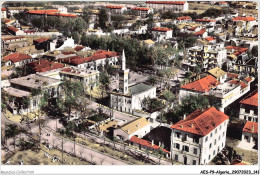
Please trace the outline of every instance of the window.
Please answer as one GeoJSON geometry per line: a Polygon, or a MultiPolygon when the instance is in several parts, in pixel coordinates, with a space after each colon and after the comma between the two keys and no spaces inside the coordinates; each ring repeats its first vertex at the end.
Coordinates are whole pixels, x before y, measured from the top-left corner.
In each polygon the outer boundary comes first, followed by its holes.
{"type": "Polygon", "coordinates": [[[205,142],[209,141],[208,140],[208,135],[205,139],[205,142]]]}
{"type": "Polygon", "coordinates": [[[219,134],[218,140],[222,139],[221,138],[221,136],[219,134]]]}
{"type": "Polygon", "coordinates": [[[212,147],[212,144],[210,142],[209,149],[212,147]]]}
{"type": "Polygon", "coordinates": [[[216,138],[214,141],[214,145],[216,145],[216,138]]]}
{"type": "Polygon", "coordinates": [[[209,155],[208,160],[210,160],[211,156],[212,155],[209,155]]]}
{"type": "Polygon", "coordinates": [[[184,145],[183,147],[183,151],[189,152],[189,147],[184,145]]]}
{"type": "Polygon", "coordinates": [[[193,160],[193,165],[196,165],[196,160],[193,160]]]}
{"type": "Polygon", "coordinates": [[[175,144],[175,148],[179,150],[180,148],[180,144],[176,143],[175,144]]]}
{"type": "Polygon", "coordinates": [[[196,156],[197,154],[197,148],[194,148],[193,152],[196,156]]]}
{"type": "Polygon", "coordinates": [[[220,125],[220,131],[222,129],[222,125],[220,125]]]}
{"type": "Polygon", "coordinates": [[[250,113],[250,109],[249,108],[245,108],[245,113],[250,113]]]}
{"type": "Polygon", "coordinates": [[[206,163],[206,159],[204,159],[204,165],[206,163]]]}
{"type": "Polygon", "coordinates": [[[220,151],[220,147],[218,145],[218,153],[220,151]]]}
{"type": "Polygon", "coordinates": [[[254,114],[257,115],[258,115],[258,109],[254,109],[254,114]]]}
{"type": "Polygon", "coordinates": [[[244,120],[246,120],[246,118],[248,117],[244,116],[244,120]]]}
{"type": "Polygon", "coordinates": [[[194,144],[195,143],[199,143],[199,139],[200,138],[196,137],[194,138],[193,139],[194,144]]]}
{"type": "Polygon", "coordinates": [[[215,133],[217,133],[217,127],[215,130],[215,133]]]}
{"type": "Polygon", "coordinates": [[[225,133],[224,131],[223,134],[223,138],[225,134],[225,133]]]}
{"type": "Polygon", "coordinates": [[[175,160],[178,161],[178,155],[176,154],[175,156],[175,160]]]}
{"type": "Polygon", "coordinates": [[[177,138],[180,138],[181,135],[182,134],[177,132],[175,133],[177,138]]]}
{"type": "Polygon", "coordinates": [[[211,138],[213,134],[211,132],[210,136],[211,138]]]}
{"type": "Polygon", "coordinates": [[[224,143],[222,143],[222,147],[224,147],[224,143]]]}

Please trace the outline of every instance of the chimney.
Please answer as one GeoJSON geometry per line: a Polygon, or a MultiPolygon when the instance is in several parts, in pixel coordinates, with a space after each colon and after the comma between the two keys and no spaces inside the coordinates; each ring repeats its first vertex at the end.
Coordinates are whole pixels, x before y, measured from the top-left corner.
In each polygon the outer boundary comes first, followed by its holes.
{"type": "Polygon", "coordinates": [[[183,125],[181,125],[181,128],[183,128],[183,125]]]}
{"type": "Polygon", "coordinates": [[[158,146],[161,147],[161,143],[160,141],[158,146]]]}
{"type": "Polygon", "coordinates": [[[39,59],[38,65],[42,64],[41,63],[39,59]]]}
{"type": "Polygon", "coordinates": [[[154,141],[153,139],[151,145],[153,146],[154,145],[154,141]]]}
{"type": "Polygon", "coordinates": [[[193,124],[191,124],[191,128],[193,128],[193,124]]]}
{"type": "Polygon", "coordinates": [[[252,127],[252,132],[254,132],[254,124],[252,127]]]}
{"type": "Polygon", "coordinates": [[[186,114],[183,115],[183,120],[187,119],[186,118],[186,114]]]}

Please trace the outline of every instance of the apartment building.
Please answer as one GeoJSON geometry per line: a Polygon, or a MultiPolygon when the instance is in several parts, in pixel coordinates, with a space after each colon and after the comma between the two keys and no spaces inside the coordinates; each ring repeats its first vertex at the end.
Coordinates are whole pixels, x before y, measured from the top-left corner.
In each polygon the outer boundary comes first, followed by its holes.
{"type": "Polygon", "coordinates": [[[126,10],[127,12],[127,10],[126,6],[111,5],[107,5],[106,8],[107,10],[108,8],[108,11],[112,14],[123,14],[126,10]]]}
{"type": "Polygon", "coordinates": [[[188,49],[188,59],[187,61],[183,63],[188,70],[194,70],[196,66],[201,65],[202,67],[202,71],[206,71],[212,69],[216,67],[222,67],[222,65],[225,61],[227,56],[227,51],[224,46],[225,45],[219,44],[217,44],[215,45],[195,46],[188,49]]]}
{"type": "Polygon", "coordinates": [[[227,126],[229,121],[229,117],[212,106],[211,108],[202,111],[198,110],[192,113],[182,120],[171,126],[172,130],[171,139],[171,155],[173,160],[180,162],[186,165],[203,165],[207,164],[225,147],[227,126]]]}
{"type": "Polygon", "coordinates": [[[166,10],[164,11],[168,10],[176,12],[181,12],[189,10],[189,6],[188,2],[184,1],[146,1],[146,6],[150,8],[152,8],[156,10],[166,10]]]}
{"type": "Polygon", "coordinates": [[[258,89],[254,91],[242,100],[240,102],[240,108],[239,117],[240,119],[254,122],[258,122],[258,89]]]}
{"type": "Polygon", "coordinates": [[[168,28],[162,27],[153,27],[152,30],[152,34],[154,39],[158,42],[172,38],[173,30],[168,28]]]}
{"type": "Polygon", "coordinates": [[[153,13],[153,10],[149,8],[139,7],[133,7],[132,10],[133,11],[137,13],[137,15],[141,17],[142,18],[146,18],[148,14],[153,13]]]}
{"type": "Polygon", "coordinates": [[[2,7],[1,10],[1,19],[6,18],[7,18],[7,15],[6,8],[2,7]]]}
{"type": "Polygon", "coordinates": [[[39,107],[42,95],[41,91],[46,92],[50,95],[50,101],[53,99],[57,98],[59,92],[59,88],[60,80],[44,76],[42,76],[38,74],[30,74],[30,75],[13,79],[10,80],[10,87],[4,88],[4,93],[8,94],[9,96],[14,97],[9,99],[8,106],[9,110],[14,114],[22,114],[27,112],[31,112],[36,110],[40,108],[39,107]],[[25,104],[23,100],[25,99],[26,97],[29,101],[27,107],[25,104]]]}
{"type": "Polygon", "coordinates": [[[249,144],[248,147],[249,145],[253,146],[258,144],[258,123],[256,122],[247,121],[243,129],[241,141],[244,142],[248,143],[249,144]]]}
{"type": "Polygon", "coordinates": [[[95,70],[83,69],[74,67],[70,66],[72,67],[68,67],[61,69],[60,73],[60,77],[64,80],[74,81],[78,81],[82,83],[84,88],[86,91],[91,90],[98,85],[99,71],[95,70]]]}

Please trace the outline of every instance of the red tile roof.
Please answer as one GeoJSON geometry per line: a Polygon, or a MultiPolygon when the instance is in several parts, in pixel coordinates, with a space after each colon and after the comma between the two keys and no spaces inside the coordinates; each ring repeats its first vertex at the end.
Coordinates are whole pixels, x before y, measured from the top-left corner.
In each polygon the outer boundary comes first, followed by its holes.
{"type": "Polygon", "coordinates": [[[249,76],[244,79],[248,82],[251,82],[253,79],[249,76]]]}
{"type": "Polygon", "coordinates": [[[238,78],[239,75],[234,73],[227,73],[227,76],[230,78],[238,78]]]}
{"type": "Polygon", "coordinates": [[[1,10],[2,11],[6,11],[6,8],[2,7],[1,10]]]}
{"type": "Polygon", "coordinates": [[[146,11],[149,11],[149,8],[139,7],[133,7],[132,10],[146,11]]]}
{"type": "Polygon", "coordinates": [[[64,66],[64,64],[55,62],[51,62],[47,60],[38,60],[40,61],[36,61],[28,64],[26,65],[33,68],[32,69],[36,72],[44,72],[60,68],[63,68],[64,66]]]}
{"type": "Polygon", "coordinates": [[[197,19],[194,21],[199,22],[213,22],[217,20],[209,19],[197,19]]]}
{"type": "Polygon", "coordinates": [[[20,36],[17,37],[12,37],[6,38],[2,38],[2,40],[6,41],[10,40],[21,39],[26,37],[20,36]]]}
{"type": "Polygon", "coordinates": [[[191,20],[191,17],[189,16],[181,16],[183,17],[178,17],[177,20],[191,20]]]}
{"type": "Polygon", "coordinates": [[[204,110],[206,111],[197,110],[189,115],[187,117],[185,120],[182,120],[171,126],[171,128],[187,132],[195,134],[202,136],[206,136],[208,134],[218,126],[224,122],[225,121],[229,119],[229,117],[225,114],[223,112],[219,111],[214,107],[211,107],[211,108],[204,110]]]}
{"type": "Polygon", "coordinates": [[[8,26],[8,29],[14,32],[16,32],[20,30],[12,26],[8,26]]]}
{"type": "Polygon", "coordinates": [[[11,61],[15,63],[15,62],[19,62],[23,60],[26,60],[32,58],[31,56],[24,54],[16,52],[17,53],[13,53],[8,55],[4,57],[3,56],[3,60],[11,61]]]}
{"type": "Polygon", "coordinates": [[[183,5],[187,2],[185,1],[146,1],[147,4],[168,4],[179,5],[183,5]]]}
{"type": "Polygon", "coordinates": [[[241,161],[236,160],[232,162],[231,165],[248,165],[246,164],[241,161]]]}
{"type": "Polygon", "coordinates": [[[107,5],[106,8],[115,9],[122,9],[124,7],[122,6],[117,6],[111,5],[107,5]]]}
{"type": "Polygon", "coordinates": [[[171,31],[173,30],[168,28],[162,27],[153,27],[152,30],[155,31],[164,32],[171,31]]]}
{"type": "MultiPolygon", "coordinates": [[[[147,147],[150,148],[157,150],[161,148],[159,146],[154,144],[152,145],[153,144],[149,141],[139,138],[135,136],[132,136],[130,139],[130,141],[136,143],[147,147]]],[[[161,149],[168,154],[171,153],[165,149],[161,149]]]]}
{"type": "Polygon", "coordinates": [[[252,17],[248,16],[250,17],[240,17],[232,18],[233,21],[254,21],[255,19],[256,18],[252,17]]]}
{"type": "Polygon", "coordinates": [[[70,55],[75,53],[76,52],[68,51],[63,51],[62,54],[66,55],[70,55]]]}
{"type": "Polygon", "coordinates": [[[241,99],[240,103],[243,104],[254,106],[258,106],[258,90],[256,90],[250,94],[242,100],[241,99]]]}
{"type": "Polygon", "coordinates": [[[206,31],[206,29],[204,28],[199,31],[193,34],[195,35],[199,36],[197,35],[203,35],[206,31]]]}
{"type": "Polygon", "coordinates": [[[226,49],[230,49],[235,50],[234,55],[238,56],[239,55],[249,50],[248,49],[248,48],[239,47],[233,46],[227,46],[226,49]]]}
{"type": "Polygon", "coordinates": [[[35,42],[40,43],[44,42],[45,41],[49,40],[49,38],[41,38],[34,40],[35,42]]]}
{"type": "Polygon", "coordinates": [[[31,10],[26,13],[33,14],[37,14],[41,15],[46,14],[51,16],[55,16],[70,17],[75,18],[78,16],[74,14],[70,14],[60,13],[60,11],[55,9],[48,9],[46,10],[31,10]]]}
{"type": "Polygon", "coordinates": [[[205,39],[209,41],[212,41],[216,39],[213,37],[206,37],[205,39]]]}
{"type": "Polygon", "coordinates": [[[192,31],[196,30],[197,26],[193,27],[187,29],[192,31]]]}
{"type": "Polygon", "coordinates": [[[76,51],[79,51],[85,48],[85,46],[77,46],[73,49],[76,51]]]}
{"type": "Polygon", "coordinates": [[[243,129],[243,132],[246,132],[254,134],[258,134],[258,123],[249,121],[247,121],[243,129]]]}
{"type": "Polygon", "coordinates": [[[11,20],[10,19],[6,19],[2,22],[7,23],[11,22],[11,20]]]}
{"type": "Polygon", "coordinates": [[[243,89],[247,87],[248,85],[244,82],[240,80],[236,80],[238,79],[229,81],[230,84],[237,84],[241,86],[241,89],[243,89]]]}
{"type": "Polygon", "coordinates": [[[83,58],[79,56],[74,56],[65,58],[61,58],[57,60],[62,62],[66,63],[69,63],[75,65],[83,64],[83,63],[97,60],[101,59],[114,57],[117,56],[117,52],[101,50],[99,50],[91,56],[89,57],[85,57],[83,58]]]}
{"type": "Polygon", "coordinates": [[[35,33],[37,31],[35,30],[28,30],[24,31],[24,33],[35,33]]]}
{"type": "Polygon", "coordinates": [[[200,92],[206,92],[220,84],[220,82],[215,78],[211,75],[209,75],[203,78],[187,84],[180,87],[183,89],[192,90],[200,92]]]}
{"type": "Polygon", "coordinates": [[[26,13],[33,14],[50,14],[60,12],[59,10],[53,9],[48,9],[44,10],[31,10],[26,13]]]}
{"type": "Polygon", "coordinates": [[[226,4],[228,3],[224,1],[220,1],[219,4],[226,4]]]}

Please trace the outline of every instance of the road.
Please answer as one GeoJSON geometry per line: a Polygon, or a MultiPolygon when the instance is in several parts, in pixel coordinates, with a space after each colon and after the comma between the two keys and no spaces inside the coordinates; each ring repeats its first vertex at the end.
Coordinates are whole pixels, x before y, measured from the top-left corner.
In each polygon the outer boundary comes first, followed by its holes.
{"type": "MultiPolygon", "coordinates": [[[[124,162],[113,158],[86,147],[83,145],[76,143],[76,155],[81,158],[84,158],[89,161],[93,162],[93,160],[96,164],[111,165],[128,165],[124,162]]],[[[46,141],[48,144],[58,148],[61,149],[62,141],[63,140],[59,137],[54,135],[55,130],[52,130],[48,129],[49,125],[56,129],[56,121],[57,120],[48,118],[46,121],[46,127],[43,128],[42,133],[42,142],[46,141]],[[50,134],[50,137],[49,135],[48,137],[46,133],[50,134]]],[[[71,153],[72,148],[74,148],[74,142],[67,139],[62,139],[64,140],[63,145],[64,152],[71,153]]],[[[2,117],[1,118],[2,126],[4,126],[6,122],[7,123],[14,123],[28,131],[28,126],[26,125],[22,125],[19,123],[13,122],[8,120],[3,113],[1,113],[2,117]]],[[[33,134],[38,133],[38,126],[34,123],[35,124],[30,124],[30,129],[33,134]]],[[[13,139],[8,139],[7,142],[11,151],[13,151],[14,147],[10,145],[12,145],[13,139]]],[[[22,135],[16,138],[16,142],[22,137],[27,139],[29,138],[25,136],[27,135],[22,135]]],[[[2,158],[7,152],[4,150],[2,150],[2,158]]],[[[58,121],[57,124],[58,128],[62,127],[62,126],[58,121]]],[[[74,149],[73,152],[74,154],[74,149]]]]}

